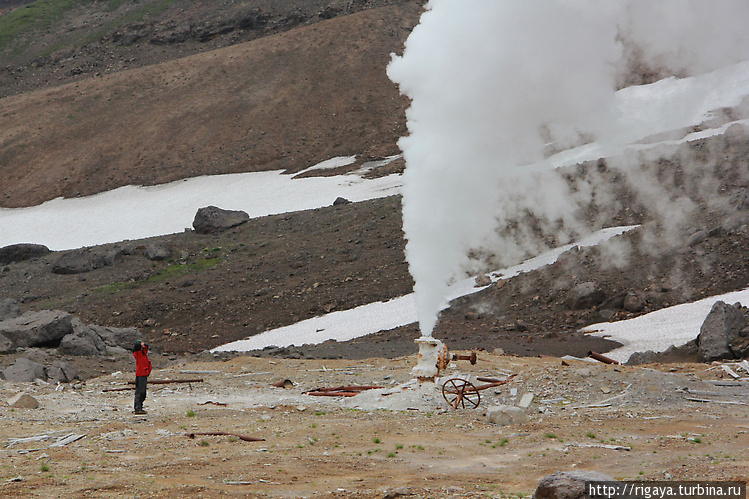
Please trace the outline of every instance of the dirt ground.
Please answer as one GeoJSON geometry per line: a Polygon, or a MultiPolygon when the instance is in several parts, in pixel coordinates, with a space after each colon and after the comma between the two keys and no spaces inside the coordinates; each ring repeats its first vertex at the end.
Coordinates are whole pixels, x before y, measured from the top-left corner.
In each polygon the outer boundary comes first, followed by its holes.
{"type": "Polygon", "coordinates": [[[0,493],[4,497],[350,497],[367,498],[384,497],[387,491],[415,497],[522,497],[531,494],[543,476],[557,471],[597,470],[618,479],[672,480],[748,480],[749,472],[747,386],[717,386],[728,379],[719,365],[677,364],[630,367],[571,360],[517,357],[479,351],[477,364],[455,360],[436,383],[419,386],[410,377],[416,358],[344,360],[303,360],[245,357],[199,362],[178,362],[153,372],[144,417],[131,413],[133,391],[103,391],[126,386],[130,373],[113,373],[72,386],[30,385],[1,382],[0,393],[4,401],[23,389],[41,402],[39,409],[14,409],[1,405],[0,493]],[[448,409],[440,391],[443,381],[456,376],[471,381],[480,397],[478,408],[448,409]],[[525,394],[534,393],[526,423],[501,426],[490,424],[483,414],[488,407],[501,403],[516,405],[525,394]],[[310,396],[307,390],[348,385],[381,385],[351,398],[310,396]],[[189,437],[185,434],[219,431],[265,439],[249,443],[231,435],[189,437]],[[484,389],[477,377],[503,378],[516,374],[509,384],[484,389]],[[72,433],[84,437],[64,446],[51,447],[58,439],[72,433]],[[153,381],[197,378],[203,382],[156,385],[153,381]],[[288,390],[271,385],[287,378],[295,384],[288,390]],[[47,435],[46,439],[14,440],[47,435]]]}

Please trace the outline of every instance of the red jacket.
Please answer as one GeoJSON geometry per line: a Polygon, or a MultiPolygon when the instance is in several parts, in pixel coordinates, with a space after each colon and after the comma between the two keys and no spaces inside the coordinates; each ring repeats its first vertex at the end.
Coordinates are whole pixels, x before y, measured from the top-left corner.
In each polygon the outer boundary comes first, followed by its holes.
{"type": "Polygon", "coordinates": [[[133,352],[133,354],[136,360],[136,377],[143,376],[149,376],[151,372],[152,368],[151,362],[147,355],[148,348],[145,344],[141,348],[141,350],[133,352]]]}

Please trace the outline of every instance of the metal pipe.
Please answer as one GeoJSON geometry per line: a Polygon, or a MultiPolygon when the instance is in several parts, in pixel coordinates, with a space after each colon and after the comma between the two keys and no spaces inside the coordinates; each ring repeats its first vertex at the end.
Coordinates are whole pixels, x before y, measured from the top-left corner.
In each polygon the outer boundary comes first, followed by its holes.
{"type": "Polygon", "coordinates": [[[588,354],[588,356],[603,363],[610,364],[619,364],[619,362],[603,355],[602,354],[591,351],[588,354]]]}
{"type": "Polygon", "coordinates": [[[470,361],[471,365],[475,365],[477,361],[477,355],[475,351],[472,351],[470,355],[463,355],[453,354],[452,359],[455,360],[466,360],[470,361]]]}
{"type": "MultiPolygon", "coordinates": [[[[203,382],[202,378],[198,379],[189,379],[167,380],[148,380],[148,384],[161,384],[184,383],[192,383],[203,382]]],[[[135,385],[135,381],[129,381],[128,384],[135,385]]]]}
{"type": "Polygon", "coordinates": [[[196,436],[234,436],[244,441],[254,442],[259,441],[265,441],[265,439],[261,438],[231,433],[220,431],[214,432],[202,432],[186,433],[185,435],[192,439],[196,436]]]}

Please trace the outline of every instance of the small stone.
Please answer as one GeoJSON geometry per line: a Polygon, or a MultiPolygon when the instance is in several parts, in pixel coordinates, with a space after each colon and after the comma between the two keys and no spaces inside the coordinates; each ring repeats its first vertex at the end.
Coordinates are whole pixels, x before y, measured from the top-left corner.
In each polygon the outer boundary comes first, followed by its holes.
{"type": "Polygon", "coordinates": [[[20,392],[10,399],[7,400],[8,405],[14,408],[33,409],[39,408],[39,404],[38,400],[24,392],[20,392]]]}

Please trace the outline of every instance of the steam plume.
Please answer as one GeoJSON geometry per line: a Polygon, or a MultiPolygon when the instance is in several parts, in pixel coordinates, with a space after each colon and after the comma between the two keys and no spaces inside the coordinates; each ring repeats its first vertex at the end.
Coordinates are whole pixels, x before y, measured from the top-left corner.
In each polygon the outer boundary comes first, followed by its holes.
{"type": "Polygon", "coordinates": [[[533,251],[532,228],[516,227],[510,239],[505,228],[523,212],[561,238],[574,236],[590,223],[577,217],[579,207],[606,190],[593,186],[573,189],[558,177],[527,165],[540,165],[552,153],[585,143],[612,144],[633,139],[623,129],[615,102],[616,90],[633,83],[647,83],[672,75],[689,77],[749,58],[749,37],[742,23],[749,18],[749,2],[738,0],[678,0],[602,2],[598,0],[431,0],[408,41],[403,57],[393,57],[387,74],[412,101],[407,114],[409,134],[400,141],[407,165],[403,180],[403,219],[407,242],[407,257],[414,280],[421,334],[431,335],[449,281],[472,267],[472,256],[483,253],[511,259],[533,251]]]}

